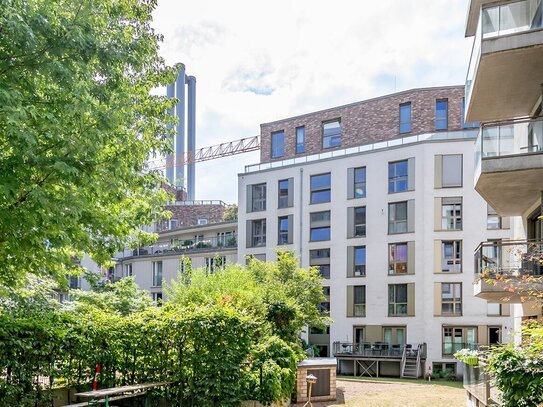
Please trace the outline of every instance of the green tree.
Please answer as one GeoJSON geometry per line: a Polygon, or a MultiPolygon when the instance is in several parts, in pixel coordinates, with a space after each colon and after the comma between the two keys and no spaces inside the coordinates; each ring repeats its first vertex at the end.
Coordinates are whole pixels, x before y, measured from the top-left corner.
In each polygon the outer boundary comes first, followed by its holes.
{"type": "Polygon", "coordinates": [[[162,39],[150,26],[152,13],[157,0],[103,0],[83,1],[61,0],[2,0],[1,4],[0,27],[0,284],[14,286],[23,284],[27,273],[52,276],[61,282],[76,265],[72,256],[86,252],[103,265],[115,251],[126,245],[151,239],[149,235],[135,232],[137,227],[161,216],[167,194],[157,187],[160,178],[158,174],[144,171],[145,160],[154,154],[166,152],[169,136],[167,125],[174,120],[165,115],[173,102],[149,93],[153,88],[172,82],[176,70],[167,67],[158,55],[159,44],[162,39]]]}
{"type": "Polygon", "coordinates": [[[236,204],[232,204],[227,206],[224,212],[223,217],[223,221],[236,221],[238,218],[238,207],[236,204]]]}

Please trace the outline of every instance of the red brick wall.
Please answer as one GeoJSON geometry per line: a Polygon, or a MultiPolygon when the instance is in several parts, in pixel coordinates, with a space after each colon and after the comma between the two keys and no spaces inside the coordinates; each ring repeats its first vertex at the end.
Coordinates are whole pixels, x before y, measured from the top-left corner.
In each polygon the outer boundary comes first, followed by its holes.
{"type": "Polygon", "coordinates": [[[172,212],[172,215],[170,219],[176,219],[180,222],[179,227],[183,227],[194,226],[198,224],[198,219],[207,219],[209,224],[212,223],[222,222],[225,208],[225,205],[213,204],[207,205],[169,205],[165,206],[165,209],[172,212]]]}
{"type": "Polygon", "coordinates": [[[448,130],[461,130],[461,109],[464,92],[464,86],[450,86],[452,87],[417,89],[398,93],[317,112],[273,122],[261,124],[261,162],[271,162],[271,132],[285,130],[285,156],[272,160],[279,160],[333,150],[322,148],[322,122],[339,118],[341,122],[342,132],[342,141],[341,146],[336,148],[345,148],[412,135],[435,132],[435,107],[436,99],[448,99],[448,130]],[[399,104],[411,102],[412,132],[399,134],[399,104]],[[295,155],[295,129],[300,126],[305,126],[305,154],[295,155]]]}

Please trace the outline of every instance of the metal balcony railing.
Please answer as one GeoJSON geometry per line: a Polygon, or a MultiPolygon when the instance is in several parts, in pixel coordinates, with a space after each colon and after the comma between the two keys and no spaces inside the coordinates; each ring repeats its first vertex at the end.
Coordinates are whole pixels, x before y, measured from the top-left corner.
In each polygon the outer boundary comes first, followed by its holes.
{"type": "Polygon", "coordinates": [[[333,354],[336,356],[349,356],[372,357],[380,356],[387,357],[394,357],[401,358],[405,349],[407,357],[417,357],[419,352],[421,358],[425,359],[427,355],[427,346],[425,343],[421,344],[392,344],[385,342],[361,342],[357,343],[349,342],[338,342],[333,342],[333,354]]]}
{"type": "Polygon", "coordinates": [[[527,275],[536,276],[543,276],[543,242],[539,241],[522,240],[516,241],[507,241],[484,242],[479,245],[475,251],[475,270],[478,275],[482,274],[490,276],[497,275],[502,275],[512,277],[519,277],[527,275]]]}
{"type": "Polygon", "coordinates": [[[162,255],[175,254],[177,253],[182,254],[187,252],[208,251],[223,249],[231,249],[237,247],[236,235],[206,238],[199,240],[191,239],[181,240],[177,240],[172,243],[160,243],[135,249],[128,254],[125,253],[124,257],[137,256],[162,255]]]}

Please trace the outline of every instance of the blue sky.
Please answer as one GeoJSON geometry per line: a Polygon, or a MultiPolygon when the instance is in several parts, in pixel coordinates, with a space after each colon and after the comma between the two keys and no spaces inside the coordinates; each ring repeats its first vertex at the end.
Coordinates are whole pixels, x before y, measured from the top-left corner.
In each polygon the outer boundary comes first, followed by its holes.
{"type": "MultiPolygon", "coordinates": [[[[467,0],[381,0],[377,2],[341,0],[334,2],[318,0],[303,0],[247,1],[243,0],[186,2],[178,0],[160,0],[154,15],[154,28],[165,37],[160,51],[168,64],[184,62],[188,74],[197,77],[197,148],[259,134],[259,127],[261,123],[413,88],[420,87],[463,84],[471,49],[471,40],[464,38],[464,28],[467,11],[467,0]]],[[[196,199],[221,199],[229,203],[237,202],[237,174],[243,171],[245,165],[259,162],[258,152],[196,164],[196,199]]]]}

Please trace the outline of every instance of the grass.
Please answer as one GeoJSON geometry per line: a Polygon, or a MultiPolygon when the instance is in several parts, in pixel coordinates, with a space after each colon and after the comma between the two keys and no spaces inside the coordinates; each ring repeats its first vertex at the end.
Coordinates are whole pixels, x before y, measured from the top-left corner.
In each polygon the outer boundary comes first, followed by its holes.
{"type": "Polygon", "coordinates": [[[388,383],[386,382],[392,383],[415,384],[435,385],[462,389],[463,385],[462,381],[450,381],[432,380],[430,381],[422,379],[413,379],[391,378],[378,378],[364,377],[344,376],[340,375],[336,377],[338,380],[367,382],[388,383]]]}

